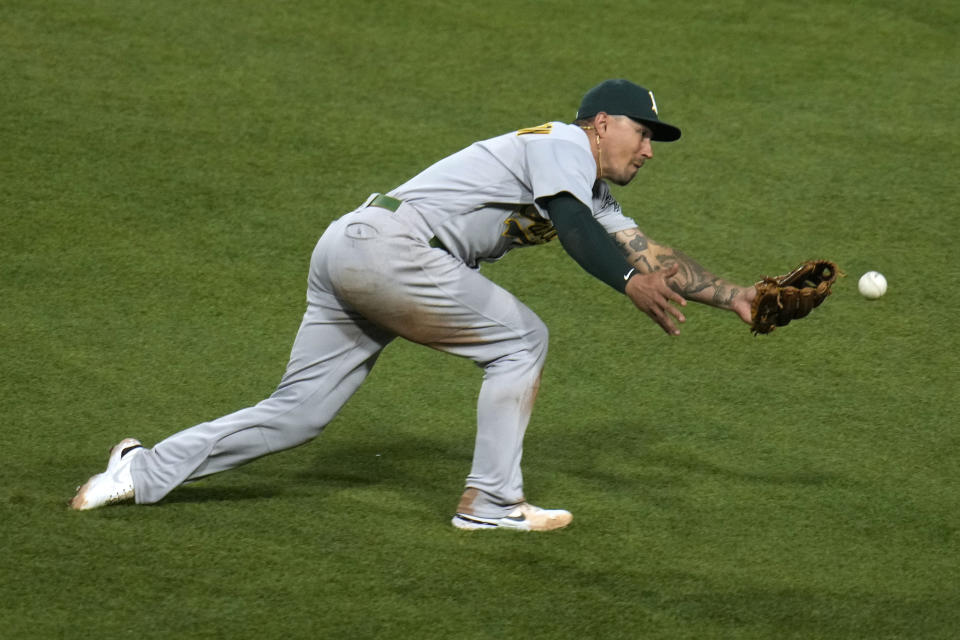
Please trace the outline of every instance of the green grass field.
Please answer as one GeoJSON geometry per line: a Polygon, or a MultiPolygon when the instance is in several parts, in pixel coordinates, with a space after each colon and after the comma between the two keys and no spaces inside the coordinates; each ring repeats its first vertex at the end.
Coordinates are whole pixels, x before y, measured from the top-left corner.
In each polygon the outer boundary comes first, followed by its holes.
{"type": "Polygon", "coordinates": [[[957,319],[960,50],[960,9],[954,1],[839,0],[694,2],[334,2],[5,0],[0,5],[0,401],[0,634],[7,638],[956,638],[960,622],[960,430],[957,319]],[[303,309],[309,251],[329,221],[474,140],[554,119],[571,120],[584,91],[607,77],[627,77],[655,89],[662,117],[684,129],[681,142],[661,146],[633,184],[615,193],[643,230],[732,280],[747,283],[812,257],[832,257],[846,272],[830,300],[807,319],[757,338],[730,314],[691,305],[681,337],[670,339],[622,298],[581,271],[556,243],[515,253],[482,271],[523,299],[551,327],[551,352],[525,450],[526,489],[532,502],[575,512],[570,528],[549,534],[464,534],[448,524],[470,464],[480,370],[469,363],[401,341],[389,347],[366,385],[316,442],[183,488],[158,505],[73,513],[66,506],[76,486],[103,467],[109,447],[127,435],[151,444],[180,429],[254,404],[271,393],[283,370],[303,309]],[[873,303],[857,294],[856,279],[869,268],[885,272],[891,290],[873,303]]]}

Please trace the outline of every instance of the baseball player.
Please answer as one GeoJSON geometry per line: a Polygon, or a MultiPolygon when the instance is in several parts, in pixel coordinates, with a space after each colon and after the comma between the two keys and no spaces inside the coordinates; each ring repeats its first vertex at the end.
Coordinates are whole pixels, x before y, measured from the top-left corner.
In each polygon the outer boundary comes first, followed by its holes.
{"type": "Polygon", "coordinates": [[[548,332],[542,321],[517,298],[479,273],[479,263],[498,259],[514,248],[543,244],[557,237],[567,253],[591,274],[628,298],[670,335],[685,318],[680,307],[692,300],[733,311],[748,323],[754,288],[734,285],[711,274],[683,253],[649,240],[622,211],[606,183],[627,185],[653,153],[651,141],[674,141],[681,130],[660,120],[653,92],[626,80],[607,80],[585,94],[574,123],[551,122],[480,141],[440,161],[388,193],[371,195],[361,206],[330,224],[318,241],[310,263],[306,309],[284,376],[275,392],[259,404],[176,433],[149,449],[129,437],[112,448],[107,468],[80,487],[70,506],[80,511],[131,499],[141,504],[158,502],[177,486],[307,442],[318,436],[369,374],[381,351],[397,336],[472,360],[485,371],[477,406],[477,429],[473,462],[451,524],[461,529],[544,531],[565,527],[573,518],[567,510],[539,508],[526,502],[521,471],[522,442],[535,400],[547,350],[548,332]]]}

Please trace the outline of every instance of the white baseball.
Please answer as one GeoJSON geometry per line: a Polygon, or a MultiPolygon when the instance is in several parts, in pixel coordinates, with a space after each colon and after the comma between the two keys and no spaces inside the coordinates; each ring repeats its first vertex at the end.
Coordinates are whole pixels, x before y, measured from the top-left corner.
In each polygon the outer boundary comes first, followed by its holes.
{"type": "Polygon", "coordinates": [[[876,271],[868,271],[861,276],[858,283],[859,292],[865,297],[869,299],[876,299],[884,295],[887,289],[887,282],[885,277],[880,273],[876,271]]]}

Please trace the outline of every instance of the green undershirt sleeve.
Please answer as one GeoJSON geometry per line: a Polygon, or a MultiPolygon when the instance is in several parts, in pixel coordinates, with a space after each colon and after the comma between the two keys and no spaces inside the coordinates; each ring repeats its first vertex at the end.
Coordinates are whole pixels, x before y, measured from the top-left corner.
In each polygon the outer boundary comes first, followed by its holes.
{"type": "Polygon", "coordinates": [[[546,210],[557,232],[557,236],[566,252],[587,272],[622,293],[629,278],[637,273],[621,254],[607,232],[593,216],[589,208],[566,191],[539,201],[546,210]]]}

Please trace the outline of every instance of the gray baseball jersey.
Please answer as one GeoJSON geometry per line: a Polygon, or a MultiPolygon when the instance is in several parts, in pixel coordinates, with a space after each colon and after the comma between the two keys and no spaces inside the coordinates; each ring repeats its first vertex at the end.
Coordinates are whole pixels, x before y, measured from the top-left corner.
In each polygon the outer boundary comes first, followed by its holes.
{"type": "Polygon", "coordinates": [[[453,254],[472,267],[479,262],[496,260],[513,248],[545,243],[555,235],[547,213],[536,203],[538,199],[566,191],[585,204],[609,234],[637,226],[633,220],[624,216],[607,183],[596,180],[596,164],[585,132],[577,126],[556,121],[478,142],[438,162],[388,194],[410,204],[422,217],[420,223],[453,254]]]}

